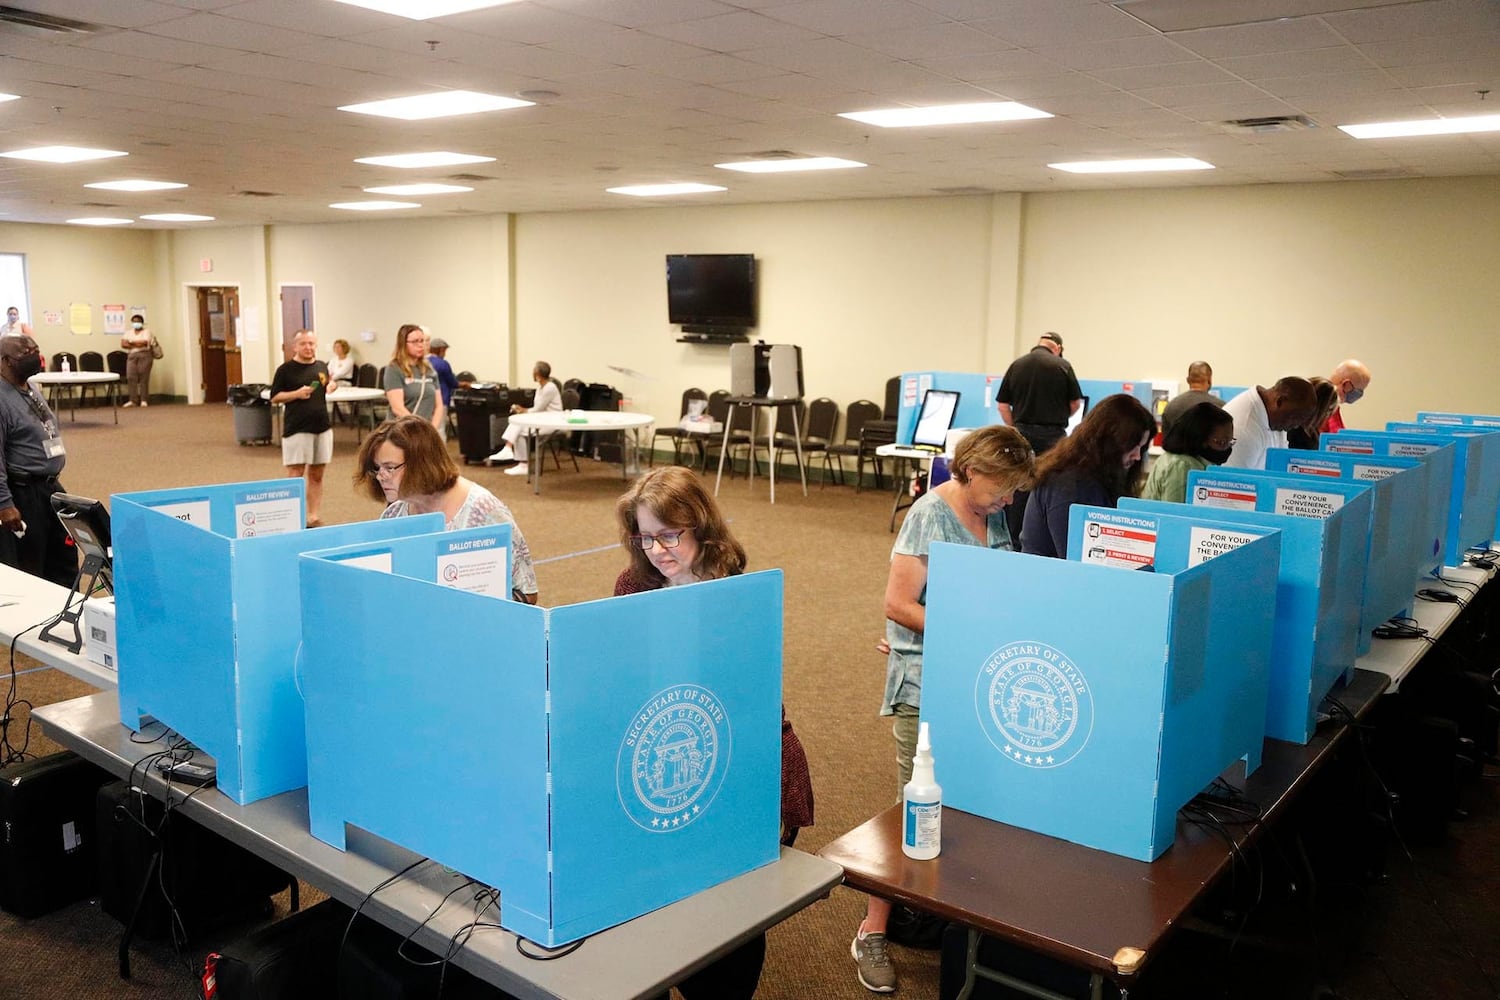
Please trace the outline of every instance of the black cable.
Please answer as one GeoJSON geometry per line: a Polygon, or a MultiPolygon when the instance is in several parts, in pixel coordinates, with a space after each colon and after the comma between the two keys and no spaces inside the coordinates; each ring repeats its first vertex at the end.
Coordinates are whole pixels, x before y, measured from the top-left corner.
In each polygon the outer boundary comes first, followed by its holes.
{"type": "Polygon", "coordinates": [[[501,929],[498,921],[483,921],[482,917],[491,907],[498,906],[500,899],[500,890],[484,885],[475,895],[475,903],[483,903],[475,912],[472,920],[458,928],[450,938],[439,969],[437,996],[440,1000],[446,979],[446,972],[449,964],[466,944],[476,929],[501,929]]]}
{"type": "Polygon", "coordinates": [[[1415,619],[1403,616],[1395,616],[1373,629],[1372,635],[1377,638],[1390,639],[1424,639],[1428,638],[1427,630],[1419,625],[1415,619]]]}
{"type": "Polygon", "coordinates": [[[428,860],[429,858],[423,857],[383,880],[371,889],[356,907],[350,918],[341,938],[336,957],[335,973],[336,987],[339,968],[342,964],[341,959],[354,924],[360,915],[365,905],[369,903],[377,893],[400,879],[428,860]]]}
{"type": "Polygon", "coordinates": [[[1432,603],[1448,603],[1457,604],[1461,608],[1466,608],[1469,602],[1458,594],[1434,588],[1423,588],[1416,591],[1415,598],[1432,603]]]}
{"type": "Polygon", "coordinates": [[[430,967],[445,963],[446,959],[423,960],[411,957],[404,952],[405,947],[420,930],[428,924],[454,895],[466,888],[479,884],[476,880],[467,879],[447,893],[443,897],[424,919],[402,938],[396,949],[397,956],[409,964],[419,967],[430,967]]]}

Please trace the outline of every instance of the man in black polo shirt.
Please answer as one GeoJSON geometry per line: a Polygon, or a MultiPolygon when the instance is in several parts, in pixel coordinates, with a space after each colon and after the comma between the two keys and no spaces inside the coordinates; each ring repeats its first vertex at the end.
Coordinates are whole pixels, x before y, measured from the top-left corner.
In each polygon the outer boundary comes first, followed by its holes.
{"type": "Polygon", "coordinates": [[[78,568],[77,552],[69,543],[66,532],[51,506],[51,495],[64,490],[58,480],[66,460],[57,420],[46,403],[27,381],[42,370],[41,353],[35,341],[24,333],[0,339],[0,413],[0,562],[67,587],[73,584],[78,568]]]}
{"type": "MultiPolygon", "coordinates": [[[[1031,444],[1036,455],[1040,456],[1064,437],[1068,420],[1082,405],[1082,393],[1070,363],[1063,359],[1063,340],[1058,333],[1046,332],[1029,352],[1011,363],[1000,383],[996,400],[1002,422],[1018,430],[1031,444]]],[[[1017,492],[1006,512],[1013,541],[1017,549],[1027,496],[1026,492],[1017,492]]]]}

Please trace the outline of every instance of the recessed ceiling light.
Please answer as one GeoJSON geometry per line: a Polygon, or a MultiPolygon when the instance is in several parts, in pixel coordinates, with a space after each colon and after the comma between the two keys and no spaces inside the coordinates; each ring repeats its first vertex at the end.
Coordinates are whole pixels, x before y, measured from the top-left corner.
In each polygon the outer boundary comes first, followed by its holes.
{"type": "Polygon", "coordinates": [[[665,183],[667,184],[635,185],[606,188],[608,193],[645,197],[663,196],[679,194],[708,193],[726,191],[726,187],[697,183],[665,183]]]}
{"type": "Polygon", "coordinates": [[[129,155],[125,152],[119,151],[67,146],[46,146],[0,153],[0,157],[55,163],[69,163],[129,155]]]}
{"type": "Polygon", "coordinates": [[[1198,159],[1182,157],[1167,158],[1065,162],[1047,164],[1050,168],[1072,173],[1119,173],[1198,170],[1214,169],[1214,165],[1198,159]]]}
{"type": "Polygon", "coordinates": [[[475,188],[459,185],[436,183],[415,183],[413,184],[383,186],[362,188],[367,193],[401,196],[414,196],[453,193],[471,192],[475,188]]]}
{"type": "Polygon", "coordinates": [[[329,204],[330,208],[354,211],[377,211],[392,210],[422,207],[418,203],[384,200],[369,200],[365,201],[336,203],[329,204]]]}
{"type": "Polygon", "coordinates": [[[516,0],[337,0],[337,2],[416,20],[423,20],[508,4],[516,0]]]}
{"type": "Polygon", "coordinates": [[[343,106],[339,110],[349,112],[413,121],[532,106],[533,102],[463,90],[430,93],[343,106]]]}
{"type": "Polygon", "coordinates": [[[159,213],[155,214],[148,214],[140,216],[141,220],[164,222],[195,222],[214,221],[215,217],[211,216],[185,213],[159,213]]]}
{"type": "Polygon", "coordinates": [[[90,226],[112,226],[132,224],[134,220],[128,219],[105,217],[86,217],[65,220],[70,224],[90,226]]]}
{"type": "Polygon", "coordinates": [[[143,180],[136,179],[90,183],[83,185],[87,188],[132,192],[143,192],[185,188],[189,185],[184,183],[143,180]]]}
{"type": "Polygon", "coordinates": [[[926,107],[893,108],[859,112],[839,113],[841,117],[881,127],[906,127],[993,122],[1046,118],[1054,117],[1050,113],[1014,102],[980,102],[926,107]]]}
{"type": "Polygon", "coordinates": [[[1353,137],[1361,139],[1442,135],[1500,131],[1500,114],[1457,118],[1420,120],[1336,126],[1353,137]]]}
{"type": "Polygon", "coordinates": [[[798,158],[754,160],[714,164],[717,168],[751,173],[771,173],[826,170],[865,167],[866,163],[834,157],[802,157],[798,158]]]}
{"type": "Polygon", "coordinates": [[[354,161],[363,164],[406,169],[472,164],[495,161],[494,157],[458,153],[443,151],[434,151],[358,158],[354,161]]]}

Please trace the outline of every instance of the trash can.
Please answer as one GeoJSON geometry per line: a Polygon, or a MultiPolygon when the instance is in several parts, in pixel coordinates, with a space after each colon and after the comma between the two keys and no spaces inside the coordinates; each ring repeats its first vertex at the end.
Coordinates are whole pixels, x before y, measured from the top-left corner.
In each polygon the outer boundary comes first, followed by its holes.
{"type": "Polygon", "coordinates": [[[468,387],[455,390],[452,397],[452,405],[457,423],[460,454],[466,464],[480,464],[500,447],[508,422],[511,394],[505,384],[475,383],[468,387]]]}
{"type": "Polygon", "coordinates": [[[268,398],[263,398],[262,393],[269,389],[269,385],[257,383],[229,385],[227,392],[227,401],[233,408],[234,424],[236,439],[240,445],[268,445],[272,443],[271,405],[268,398]]]}

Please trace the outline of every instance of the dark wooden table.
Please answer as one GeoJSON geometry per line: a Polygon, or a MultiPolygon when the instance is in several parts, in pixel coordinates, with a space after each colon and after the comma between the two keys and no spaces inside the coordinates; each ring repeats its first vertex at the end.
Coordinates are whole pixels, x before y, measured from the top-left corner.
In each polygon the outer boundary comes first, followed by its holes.
{"type": "MultiPolygon", "coordinates": [[[[1261,809],[1261,822],[1233,828],[1238,841],[1233,849],[1222,834],[1179,818],[1175,844],[1153,863],[1140,862],[950,809],[943,810],[942,854],[933,861],[910,861],[901,851],[901,806],[893,806],[824,847],[820,855],[845,867],[845,884],[870,894],[903,903],[970,927],[970,981],[980,934],[996,937],[1090,972],[1094,996],[1100,996],[1106,979],[1126,989],[1188,914],[1191,907],[1234,864],[1236,855],[1282,814],[1352,730],[1338,719],[1324,722],[1306,747],[1267,739],[1261,767],[1246,781],[1239,763],[1222,776],[1261,809]]],[[[1367,713],[1390,682],[1384,675],[1356,669],[1351,684],[1335,688],[1332,695],[1357,718],[1367,713]]]]}

